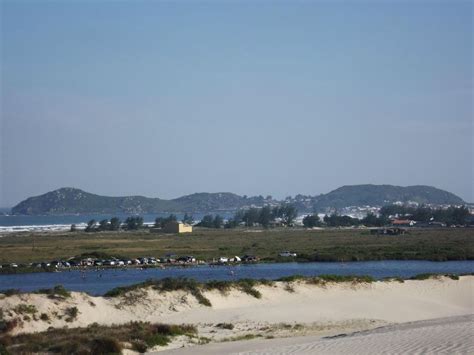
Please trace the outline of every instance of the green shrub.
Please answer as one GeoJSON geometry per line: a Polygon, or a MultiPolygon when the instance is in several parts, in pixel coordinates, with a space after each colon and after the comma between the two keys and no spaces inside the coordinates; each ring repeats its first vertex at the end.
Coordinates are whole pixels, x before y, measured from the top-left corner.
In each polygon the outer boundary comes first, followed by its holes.
{"type": "Polygon", "coordinates": [[[325,274],[323,275],[319,275],[318,278],[326,282],[348,282],[367,283],[371,283],[376,281],[372,276],[364,275],[360,276],[354,275],[333,275],[325,274]]]}
{"type": "Polygon", "coordinates": [[[148,337],[145,341],[148,347],[161,346],[165,346],[170,342],[170,338],[168,336],[161,334],[153,334],[152,336],[148,337]]]}
{"type": "Polygon", "coordinates": [[[293,275],[291,276],[283,277],[276,280],[276,281],[283,282],[292,282],[302,280],[304,280],[308,278],[302,275],[293,275]]]}
{"type": "Polygon", "coordinates": [[[49,314],[43,313],[40,315],[40,319],[43,321],[49,321],[50,319],[48,315],[49,314]]]}
{"type": "Polygon", "coordinates": [[[111,337],[98,337],[100,338],[96,338],[92,341],[91,348],[93,354],[121,354],[122,352],[122,346],[118,340],[111,337]]]}
{"type": "Polygon", "coordinates": [[[451,278],[453,280],[459,280],[459,275],[453,274],[441,274],[427,273],[423,273],[414,276],[409,279],[412,280],[425,280],[433,278],[441,277],[443,276],[451,278]]]}
{"type": "Polygon", "coordinates": [[[258,299],[260,299],[262,295],[259,291],[254,288],[254,286],[258,283],[260,283],[256,280],[250,279],[241,279],[236,282],[236,286],[243,292],[248,294],[258,299]]]}
{"type": "MultiPolygon", "coordinates": [[[[131,322],[126,324],[107,326],[102,326],[97,324],[93,324],[85,328],[57,329],[52,328],[45,332],[25,334],[20,334],[10,338],[9,344],[4,344],[7,349],[19,354],[42,353],[81,354],[114,354],[122,352],[122,342],[131,343],[134,350],[144,352],[148,349],[148,346],[162,345],[168,340],[177,335],[194,335],[197,331],[195,327],[191,325],[177,325],[155,324],[140,322],[131,322]]],[[[0,339],[7,339],[3,335],[0,339]]]]}
{"type": "Polygon", "coordinates": [[[2,344],[0,344],[0,355],[10,355],[10,354],[7,350],[5,346],[2,344]]]}
{"type": "Polygon", "coordinates": [[[37,310],[35,305],[31,305],[22,303],[23,304],[19,304],[12,309],[15,313],[20,314],[33,314],[37,313],[37,310]]]}
{"type": "Polygon", "coordinates": [[[0,334],[4,334],[8,333],[12,330],[17,327],[19,323],[19,319],[15,318],[14,319],[6,320],[0,320],[0,334]]]}
{"type": "Polygon", "coordinates": [[[71,297],[71,295],[69,291],[65,289],[63,285],[57,285],[50,289],[40,289],[34,293],[40,294],[44,294],[48,295],[49,298],[57,299],[58,298],[67,298],[71,297]]]}
{"type": "Polygon", "coordinates": [[[66,322],[71,322],[77,318],[79,312],[78,308],[74,306],[75,307],[70,307],[65,310],[66,322]]]}
{"type": "Polygon", "coordinates": [[[132,350],[136,351],[140,353],[144,353],[147,351],[148,347],[146,343],[144,341],[140,340],[134,340],[136,341],[132,341],[132,350]]]}

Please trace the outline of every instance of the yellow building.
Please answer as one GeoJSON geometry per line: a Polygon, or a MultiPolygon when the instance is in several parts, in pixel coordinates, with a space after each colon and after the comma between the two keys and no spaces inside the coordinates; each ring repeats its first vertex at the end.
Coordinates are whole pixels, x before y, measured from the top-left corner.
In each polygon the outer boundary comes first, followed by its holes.
{"type": "Polygon", "coordinates": [[[166,224],[163,229],[163,232],[168,233],[191,233],[192,231],[192,226],[179,222],[175,221],[171,221],[166,224]]]}

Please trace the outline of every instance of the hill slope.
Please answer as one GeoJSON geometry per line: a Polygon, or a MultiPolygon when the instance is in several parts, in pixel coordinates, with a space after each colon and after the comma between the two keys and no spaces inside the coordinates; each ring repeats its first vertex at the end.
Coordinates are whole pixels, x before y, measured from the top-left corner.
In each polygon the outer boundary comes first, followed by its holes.
{"type": "Polygon", "coordinates": [[[411,201],[423,204],[448,205],[452,204],[456,205],[465,203],[461,198],[449,192],[429,186],[420,185],[404,187],[389,185],[357,185],[343,186],[326,194],[316,197],[314,203],[315,209],[322,209],[330,207],[337,208],[352,206],[381,206],[391,204],[399,201],[405,203],[411,201]]]}
{"type": "MultiPolygon", "coordinates": [[[[197,193],[169,200],[139,196],[110,197],[93,194],[74,188],[62,188],[42,195],[28,198],[12,208],[12,214],[31,215],[91,214],[138,214],[172,212],[181,212],[200,213],[223,211],[233,211],[245,207],[253,206],[260,207],[269,202],[275,203],[279,201],[266,201],[262,196],[254,197],[244,197],[231,193],[197,193]]],[[[404,202],[412,201],[428,204],[452,204],[457,205],[465,203],[462,199],[452,193],[429,186],[414,186],[404,187],[388,185],[354,185],[341,187],[326,194],[313,197],[309,197],[309,205],[296,204],[301,212],[310,212],[314,209],[321,210],[328,208],[339,208],[351,206],[382,206],[399,201],[404,202]]]]}
{"type": "Polygon", "coordinates": [[[28,198],[12,208],[12,214],[33,215],[89,214],[137,214],[171,212],[203,212],[225,210],[236,210],[249,203],[263,204],[263,199],[258,197],[246,198],[230,193],[203,193],[190,195],[171,200],[167,200],[156,198],[149,198],[141,196],[111,197],[96,195],[74,188],[62,188],[42,195],[28,198]]]}

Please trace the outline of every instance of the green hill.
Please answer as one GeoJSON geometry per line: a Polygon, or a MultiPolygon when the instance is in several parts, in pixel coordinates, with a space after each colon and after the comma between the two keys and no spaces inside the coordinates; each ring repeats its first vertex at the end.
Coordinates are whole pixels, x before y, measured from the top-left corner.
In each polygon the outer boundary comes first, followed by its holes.
{"type": "Polygon", "coordinates": [[[422,204],[447,205],[457,205],[466,203],[461,198],[449,192],[429,186],[420,185],[404,187],[389,185],[368,185],[357,185],[343,186],[326,194],[316,197],[314,201],[314,206],[316,209],[335,208],[339,208],[351,206],[382,206],[395,203],[399,201],[405,203],[412,201],[422,204]]]}
{"type": "MultiPolygon", "coordinates": [[[[169,200],[139,196],[110,197],[93,194],[74,188],[63,188],[35,197],[30,197],[12,208],[12,214],[31,215],[91,214],[139,214],[173,212],[202,213],[224,211],[234,211],[244,207],[260,207],[269,202],[261,196],[253,197],[240,196],[232,193],[197,193],[169,200]]],[[[388,185],[354,185],[352,186],[344,186],[328,193],[314,197],[304,197],[310,202],[306,205],[299,204],[297,200],[293,201],[298,208],[300,212],[309,212],[314,209],[321,210],[328,208],[339,208],[351,206],[381,206],[391,204],[398,201],[405,202],[413,201],[419,203],[441,205],[455,205],[464,204],[463,200],[452,193],[429,186],[414,186],[404,187],[388,185]]],[[[271,203],[279,203],[272,199],[271,203]]]]}
{"type": "Polygon", "coordinates": [[[249,203],[256,203],[260,202],[260,197],[246,198],[230,193],[202,193],[185,196],[176,199],[168,200],[140,196],[110,197],[93,194],[74,188],[62,188],[36,197],[31,197],[21,202],[11,209],[13,214],[32,215],[90,214],[112,214],[116,213],[131,214],[159,213],[168,212],[191,212],[230,211],[238,209],[249,203]]]}

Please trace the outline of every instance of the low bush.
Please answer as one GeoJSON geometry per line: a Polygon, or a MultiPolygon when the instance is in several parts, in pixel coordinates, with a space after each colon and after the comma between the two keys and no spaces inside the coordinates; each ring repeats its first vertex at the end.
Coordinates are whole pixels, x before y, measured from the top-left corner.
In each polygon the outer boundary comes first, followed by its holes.
{"type": "Polygon", "coordinates": [[[22,303],[23,304],[19,304],[12,309],[16,314],[33,314],[37,313],[37,310],[35,305],[31,305],[22,303]]]}
{"type": "MultiPolygon", "coordinates": [[[[4,345],[7,351],[11,350],[18,354],[33,353],[85,354],[114,354],[121,353],[122,349],[122,343],[126,342],[131,344],[134,350],[140,352],[146,352],[149,347],[166,345],[170,341],[173,336],[182,335],[194,336],[197,332],[196,327],[189,325],[177,325],[155,324],[140,322],[132,322],[123,325],[103,326],[96,324],[91,325],[85,328],[61,329],[56,329],[52,328],[47,331],[39,333],[21,334],[14,337],[10,337],[8,343],[4,345]]],[[[4,335],[1,339],[6,339],[4,335]]]]}
{"type": "Polygon", "coordinates": [[[441,274],[427,273],[423,273],[414,276],[409,279],[412,280],[424,280],[442,277],[448,277],[452,279],[453,280],[459,280],[459,275],[455,274],[441,274]]]}
{"type": "Polygon", "coordinates": [[[308,278],[302,275],[293,275],[291,276],[283,277],[276,280],[276,281],[285,282],[293,282],[307,279],[308,278]]]}
{"type": "Polygon", "coordinates": [[[364,275],[360,276],[356,275],[328,275],[324,274],[326,275],[319,275],[318,278],[326,282],[345,282],[366,283],[371,283],[376,281],[372,276],[364,275]]]}
{"type": "Polygon", "coordinates": [[[5,320],[0,320],[0,334],[5,334],[10,332],[11,331],[19,325],[20,321],[18,318],[13,318],[15,319],[5,320]]]}
{"type": "Polygon", "coordinates": [[[63,285],[57,285],[52,288],[48,289],[40,289],[34,293],[40,294],[44,294],[48,295],[49,298],[58,299],[63,298],[67,298],[71,297],[71,293],[67,290],[65,289],[63,285]]]}
{"type": "Polygon", "coordinates": [[[147,351],[148,347],[148,346],[144,341],[140,340],[135,340],[131,342],[132,346],[132,350],[136,351],[140,353],[144,353],[147,351]]]}
{"type": "Polygon", "coordinates": [[[75,307],[70,307],[65,310],[66,322],[70,322],[74,321],[77,317],[79,312],[78,308],[74,306],[75,307]]]}
{"type": "Polygon", "coordinates": [[[118,340],[111,337],[99,337],[92,340],[90,348],[91,348],[92,354],[121,354],[122,350],[122,345],[118,340]]]}

